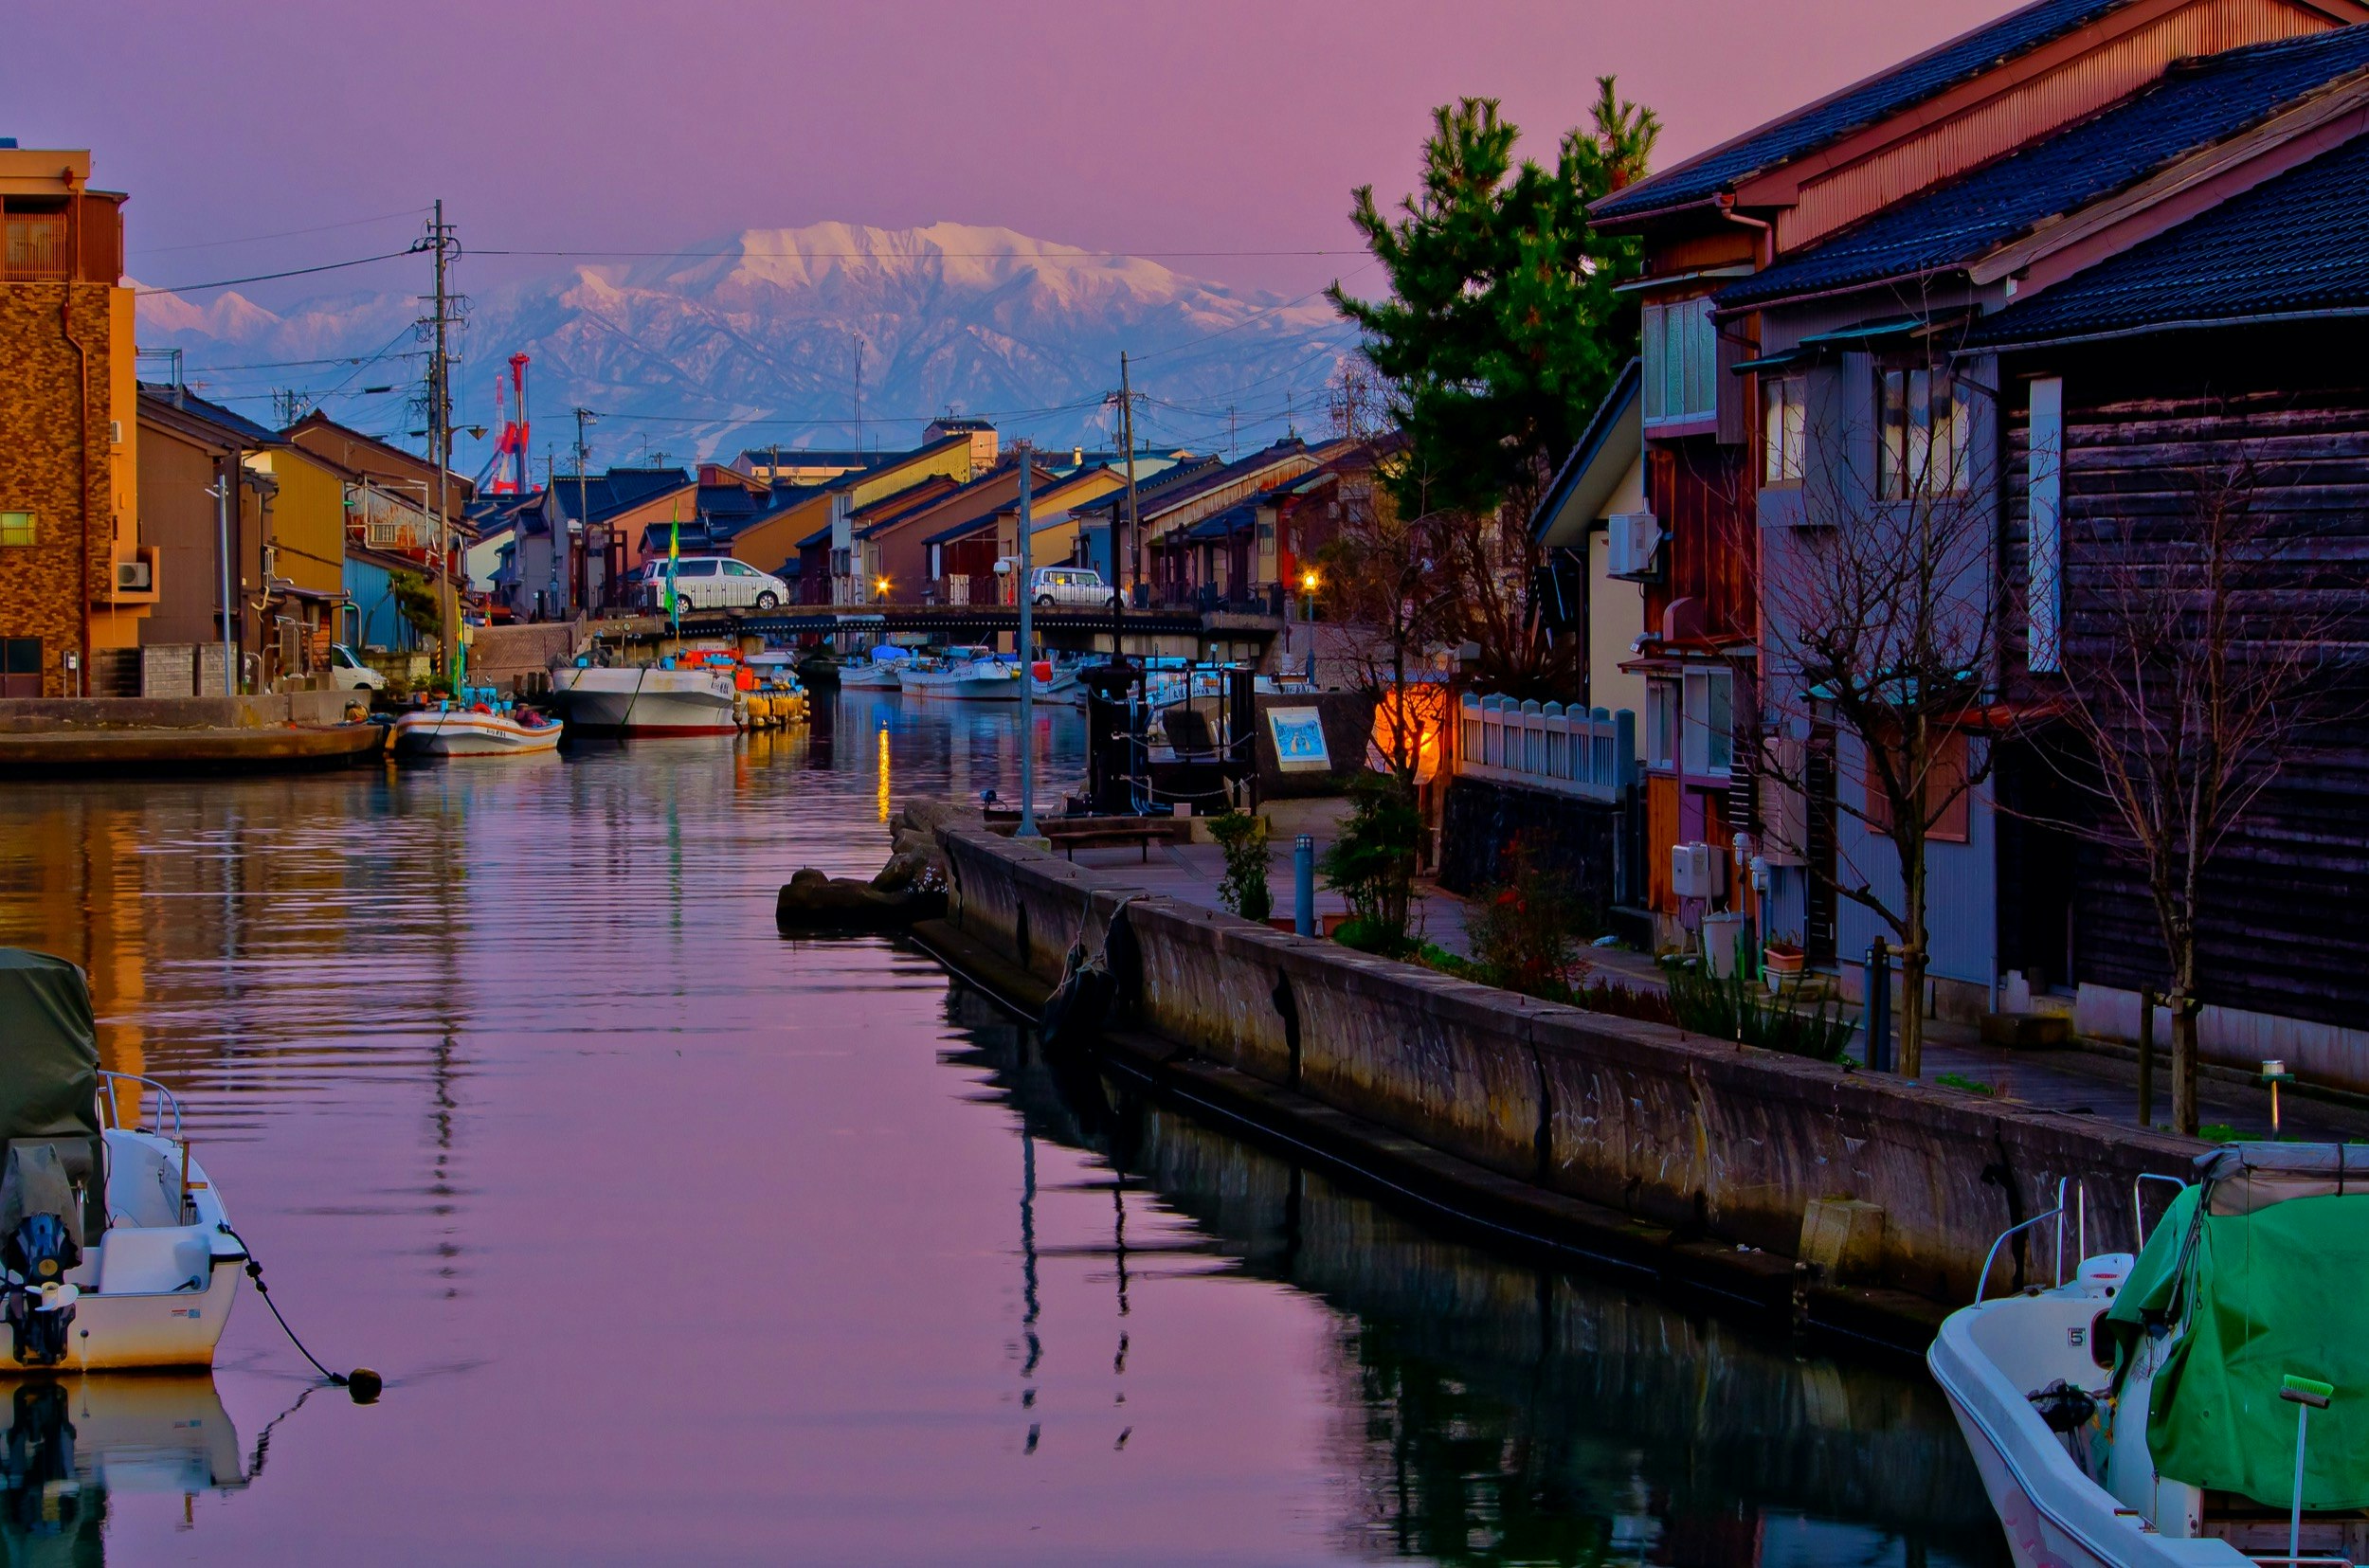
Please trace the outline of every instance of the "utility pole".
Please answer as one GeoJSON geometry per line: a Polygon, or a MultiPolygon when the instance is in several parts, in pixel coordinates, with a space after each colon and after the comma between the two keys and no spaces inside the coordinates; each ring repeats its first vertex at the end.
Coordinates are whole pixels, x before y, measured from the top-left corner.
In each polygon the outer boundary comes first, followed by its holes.
{"type": "MultiPolygon", "coordinates": [[[[1125,518],[1127,538],[1131,544],[1129,579],[1130,586],[1141,583],[1143,574],[1142,541],[1138,523],[1135,460],[1136,442],[1132,423],[1133,407],[1129,355],[1122,350],[1122,425],[1125,463],[1125,518]]],[[[1119,577],[1118,541],[1114,539],[1112,554],[1113,578],[1119,577]]],[[[1114,661],[1120,651],[1114,642],[1114,661]]]]}
{"type": "Polygon", "coordinates": [[[1228,451],[1228,460],[1232,460],[1237,457],[1239,452],[1237,409],[1235,405],[1229,403],[1228,417],[1229,431],[1228,451]]]}
{"type": "Polygon", "coordinates": [[[1033,811],[1033,619],[1031,482],[1033,464],[1033,444],[1024,438],[1015,444],[1020,461],[1018,499],[1018,569],[1021,748],[1020,766],[1021,819],[1016,831],[1019,838],[1032,839],[1040,836],[1033,811]]]}
{"type": "Polygon", "coordinates": [[[447,329],[451,321],[447,271],[455,242],[452,227],[444,222],[442,199],[436,200],[428,236],[420,247],[431,250],[434,256],[433,334],[428,381],[429,460],[435,468],[434,503],[438,547],[440,648],[443,676],[456,699],[459,694],[458,611],[452,572],[448,485],[447,481],[452,441],[450,418],[447,329]]]}
{"type": "Polygon", "coordinates": [[[572,410],[576,426],[575,450],[579,496],[579,523],[582,530],[583,550],[577,553],[578,568],[574,578],[578,586],[578,603],[589,613],[590,583],[588,557],[592,537],[592,526],[587,498],[588,490],[587,471],[588,460],[587,425],[597,417],[591,410],[578,406],[572,410]]]}

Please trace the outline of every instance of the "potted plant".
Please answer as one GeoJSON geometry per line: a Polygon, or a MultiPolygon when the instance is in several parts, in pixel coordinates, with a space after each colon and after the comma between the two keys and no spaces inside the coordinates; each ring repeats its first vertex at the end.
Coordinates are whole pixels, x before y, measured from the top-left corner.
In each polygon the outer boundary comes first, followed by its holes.
{"type": "Polygon", "coordinates": [[[1775,938],[1764,944],[1763,962],[1763,974],[1772,982],[1798,980],[1805,970],[1805,950],[1797,937],[1787,935],[1775,938]]]}
{"type": "Polygon", "coordinates": [[[1222,848],[1226,869],[1219,889],[1221,900],[1228,910],[1247,919],[1263,922],[1271,917],[1272,900],[1268,883],[1269,828],[1264,819],[1238,809],[1231,809],[1210,820],[1210,833],[1222,848]]]}

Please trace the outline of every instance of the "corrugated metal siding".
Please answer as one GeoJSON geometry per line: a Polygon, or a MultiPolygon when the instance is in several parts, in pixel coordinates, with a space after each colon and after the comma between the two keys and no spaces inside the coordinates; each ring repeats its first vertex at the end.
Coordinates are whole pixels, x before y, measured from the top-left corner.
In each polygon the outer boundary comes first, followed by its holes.
{"type": "Polygon", "coordinates": [[[1795,249],[1902,198],[1977,166],[2095,111],[2159,78],[2173,61],[2328,28],[2330,21],[2280,0],[2201,0],[2158,21],[1804,187],[1796,206],[1778,217],[1779,249],[1795,249]]]}

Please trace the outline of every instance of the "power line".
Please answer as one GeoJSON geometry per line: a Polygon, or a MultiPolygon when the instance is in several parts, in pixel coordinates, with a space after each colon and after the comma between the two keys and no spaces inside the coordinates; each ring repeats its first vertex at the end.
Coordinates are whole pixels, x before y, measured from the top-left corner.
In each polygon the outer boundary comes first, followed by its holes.
{"type": "Polygon", "coordinates": [[[311,275],[364,265],[414,254],[421,247],[414,245],[402,250],[346,261],[258,275],[178,285],[136,288],[136,295],[184,294],[240,284],[311,275]]]}
{"type": "Polygon", "coordinates": [[[135,255],[156,255],[206,248],[212,248],[327,232],[405,218],[416,217],[428,209],[415,208],[399,212],[261,235],[157,246],[144,246],[131,251],[135,255]]]}

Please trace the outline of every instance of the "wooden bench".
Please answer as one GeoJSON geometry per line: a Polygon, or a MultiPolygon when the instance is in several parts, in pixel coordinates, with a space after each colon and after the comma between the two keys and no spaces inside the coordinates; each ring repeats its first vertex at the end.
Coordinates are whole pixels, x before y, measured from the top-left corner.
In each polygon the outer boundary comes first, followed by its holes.
{"type": "Polygon", "coordinates": [[[1190,822],[1174,819],[1092,819],[1077,820],[1040,818],[1039,827],[1046,838],[1060,847],[1074,863],[1076,847],[1121,847],[1132,844],[1140,849],[1142,862],[1148,864],[1149,846],[1155,842],[1169,843],[1189,840],[1190,822]]]}

